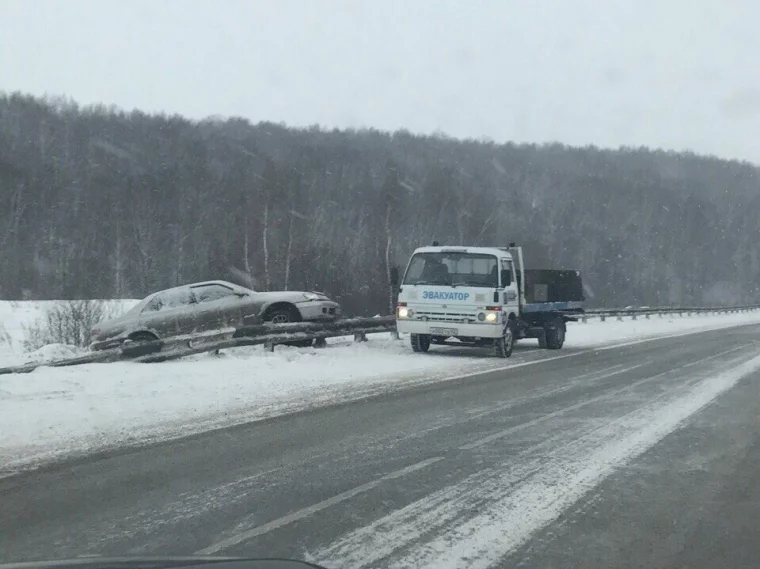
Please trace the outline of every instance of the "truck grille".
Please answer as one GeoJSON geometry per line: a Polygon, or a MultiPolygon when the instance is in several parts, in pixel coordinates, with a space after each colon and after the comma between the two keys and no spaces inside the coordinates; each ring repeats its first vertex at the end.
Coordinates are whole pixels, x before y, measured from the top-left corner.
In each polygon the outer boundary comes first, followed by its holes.
{"type": "Polygon", "coordinates": [[[476,321],[476,312],[443,312],[421,311],[417,310],[414,315],[416,319],[426,320],[436,322],[453,322],[476,321]]]}

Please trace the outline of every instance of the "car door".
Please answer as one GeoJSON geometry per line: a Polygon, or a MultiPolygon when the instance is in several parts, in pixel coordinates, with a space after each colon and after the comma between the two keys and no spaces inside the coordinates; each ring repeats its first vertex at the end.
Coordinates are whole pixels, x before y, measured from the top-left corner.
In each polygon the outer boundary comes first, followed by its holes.
{"type": "Polygon", "coordinates": [[[212,330],[238,326],[242,321],[242,314],[245,304],[243,296],[236,294],[235,290],[230,287],[216,283],[192,286],[191,291],[195,299],[199,329],[206,330],[212,330]]]}
{"type": "Polygon", "coordinates": [[[163,295],[175,324],[175,334],[180,335],[192,333],[196,328],[198,324],[196,305],[194,297],[189,287],[179,287],[168,291],[163,295]]]}
{"type": "Polygon", "coordinates": [[[166,324],[164,311],[165,305],[162,297],[159,292],[149,300],[140,313],[139,320],[139,328],[155,332],[160,337],[166,336],[168,328],[166,324]]]}
{"type": "Polygon", "coordinates": [[[140,323],[141,327],[155,332],[161,338],[174,336],[194,331],[196,319],[192,297],[187,286],[163,291],[155,295],[145,307],[140,315],[140,323]]]}

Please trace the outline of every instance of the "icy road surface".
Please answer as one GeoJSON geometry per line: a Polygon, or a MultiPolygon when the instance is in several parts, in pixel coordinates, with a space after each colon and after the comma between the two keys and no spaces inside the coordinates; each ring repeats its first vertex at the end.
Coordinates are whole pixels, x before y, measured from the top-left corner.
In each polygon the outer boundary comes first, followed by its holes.
{"type": "MultiPolygon", "coordinates": [[[[466,374],[529,366],[553,357],[569,361],[589,349],[760,321],[760,311],[750,313],[713,316],[676,317],[569,324],[567,346],[560,352],[538,349],[536,340],[521,341],[509,361],[492,357],[488,350],[433,348],[430,354],[413,354],[408,339],[396,342],[387,335],[374,335],[366,345],[336,338],[327,349],[299,349],[280,346],[272,354],[259,347],[225,351],[221,356],[203,355],[186,360],[156,364],[117,363],[58,368],[41,368],[28,375],[0,376],[0,476],[55,460],[118,447],[160,441],[265,418],[445,380],[466,374]]],[[[5,350],[18,360],[31,357],[20,353],[22,324],[40,315],[39,303],[0,303],[9,340],[5,350]]],[[[55,356],[62,350],[47,350],[55,356]]]]}
{"type": "MultiPolygon", "coordinates": [[[[760,568],[756,520],[760,518],[760,486],[755,482],[760,461],[760,324],[597,348],[572,348],[559,356],[535,360],[538,350],[524,349],[510,365],[461,379],[414,385],[390,393],[144,447],[114,451],[0,480],[0,558],[7,560],[73,557],[79,555],[185,554],[200,553],[297,557],[336,568],[609,567],[708,568],[760,568]]],[[[426,359],[446,362],[437,374],[459,358],[434,354],[426,359]]]]}

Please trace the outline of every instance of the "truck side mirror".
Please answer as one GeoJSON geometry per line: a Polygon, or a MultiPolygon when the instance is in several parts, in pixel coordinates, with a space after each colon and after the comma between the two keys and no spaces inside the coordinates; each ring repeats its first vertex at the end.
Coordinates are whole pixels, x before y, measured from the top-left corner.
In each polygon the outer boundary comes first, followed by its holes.
{"type": "Polygon", "coordinates": [[[502,269],[501,272],[501,282],[503,288],[512,284],[512,275],[510,270],[506,269],[502,269]]]}
{"type": "Polygon", "coordinates": [[[390,283],[393,287],[397,287],[399,283],[399,269],[397,266],[393,266],[390,270],[390,279],[391,283],[390,283]]]}

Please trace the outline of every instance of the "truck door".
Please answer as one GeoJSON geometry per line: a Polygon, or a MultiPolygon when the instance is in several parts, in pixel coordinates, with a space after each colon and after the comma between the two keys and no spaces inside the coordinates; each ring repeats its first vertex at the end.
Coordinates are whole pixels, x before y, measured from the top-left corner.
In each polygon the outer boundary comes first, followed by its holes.
{"type": "Polygon", "coordinates": [[[517,276],[514,267],[513,260],[501,259],[501,287],[503,290],[502,297],[502,301],[505,311],[512,311],[516,314],[519,314],[519,293],[517,276]]]}

